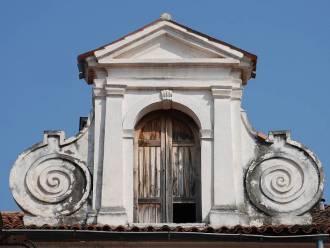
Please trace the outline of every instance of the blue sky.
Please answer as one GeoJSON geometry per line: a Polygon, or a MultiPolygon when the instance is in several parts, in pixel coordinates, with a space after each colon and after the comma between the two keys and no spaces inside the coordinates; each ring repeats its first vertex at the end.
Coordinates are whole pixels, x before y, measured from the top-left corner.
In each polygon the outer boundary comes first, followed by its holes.
{"type": "MultiPolygon", "coordinates": [[[[281,0],[273,1],[250,0],[234,1],[176,1],[172,0],[134,1],[86,1],[82,0],[58,1],[29,1],[7,0],[0,3],[1,14],[0,19],[0,80],[1,84],[0,99],[1,112],[0,123],[1,136],[0,143],[0,210],[18,210],[9,190],[8,181],[11,166],[20,152],[42,139],[43,131],[52,129],[65,131],[67,136],[73,136],[78,130],[79,116],[87,116],[91,108],[91,88],[83,81],[78,79],[76,60],[77,55],[116,39],[158,18],[162,12],[170,12],[174,20],[187,26],[225,41],[258,55],[257,78],[250,81],[245,89],[243,104],[254,127],[266,133],[270,130],[291,129],[293,139],[300,141],[316,153],[323,164],[327,178],[330,178],[330,118],[329,97],[330,83],[329,79],[330,65],[330,1],[325,0],[313,1],[296,0],[288,1],[281,0]]],[[[325,198],[330,202],[330,183],[326,183],[325,198]]]]}

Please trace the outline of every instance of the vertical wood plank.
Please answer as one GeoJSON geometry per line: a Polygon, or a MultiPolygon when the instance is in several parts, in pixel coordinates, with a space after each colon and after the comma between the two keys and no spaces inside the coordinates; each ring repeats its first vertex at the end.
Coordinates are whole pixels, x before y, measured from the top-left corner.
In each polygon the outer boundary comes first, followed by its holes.
{"type": "Polygon", "coordinates": [[[178,169],[177,152],[177,147],[172,147],[172,182],[173,192],[173,196],[177,196],[178,194],[178,169]]]}
{"type": "Polygon", "coordinates": [[[160,223],[160,208],[159,204],[140,204],[139,206],[138,217],[137,215],[138,222],[151,223],[160,223]]]}
{"type": "Polygon", "coordinates": [[[188,147],[188,155],[190,170],[189,180],[190,196],[188,197],[196,197],[195,192],[195,181],[197,180],[196,175],[196,164],[193,163],[192,156],[193,158],[192,148],[190,147],[188,147]]]}
{"type": "Polygon", "coordinates": [[[160,181],[161,173],[161,150],[158,146],[157,148],[157,154],[156,158],[157,164],[156,177],[157,181],[156,186],[157,184],[157,197],[160,197],[160,189],[161,185],[160,181]]]}
{"type": "Polygon", "coordinates": [[[134,187],[133,192],[134,201],[133,216],[133,220],[134,222],[138,222],[138,206],[139,188],[139,155],[138,136],[139,132],[138,130],[135,134],[134,143],[133,141],[134,147],[134,164],[133,168],[134,168],[133,174],[133,178],[134,182],[133,183],[134,187]]]}
{"type": "Polygon", "coordinates": [[[166,218],[168,222],[173,222],[173,201],[172,196],[173,198],[172,181],[172,164],[171,160],[172,148],[172,120],[168,115],[166,118],[166,131],[165,135],[166,145],[165,149],[166,151],[166,180],[166,209],[167,215],[166,213],[167,218],[166,218]]]}
{"type": "Polygon", "coordinates": [[[178,157],[179,165],[178,163],[179,167],[179,196],[182,196],[183,194],[183,186],[184,182],[183,177],[183,168],[182,164],[183,156],[182,157],[183,153],[182,151],[183,151],[182,147],[178,147],[178,152],[179,150],[178,155],[179,155],[178,157]]]}
{"type": "Polygon", "coordinates": [[[143,181],[143,149],[144,149],[143,147],[139,147],[139,169],[138,167],[139,173],[139,197],[143,197],[143,186],[144,188],[143,181]]]}
{"type": "Polygon", "coordinates": [[[152,197],[156,197],[157,196],[156,193],[156,173],[157,169],[156,158],[156,147],[151,147],[151,179],[151,193],[152,197]]]}
{"type": "Polygon", "coordinates": [[[165,116],[161,116],[161,149],[160,172],[161,170],[160,177],[160,185],[161,205],[161,221],[163,222],[167,222],[167,216],[166,197],[166,173],[165,175],[166,169],[166,125],[165,116]]]}

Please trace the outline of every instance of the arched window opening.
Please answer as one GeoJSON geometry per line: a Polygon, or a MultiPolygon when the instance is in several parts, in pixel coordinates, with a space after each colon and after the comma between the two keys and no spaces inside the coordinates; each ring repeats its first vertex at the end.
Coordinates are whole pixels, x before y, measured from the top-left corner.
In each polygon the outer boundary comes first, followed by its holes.
{"type": "Polygon", "coordinates": [[[180,111],[172,110],[162,110],[149,113],[136,125],[135,144],[134,192],[135,204],[134,221],[141,223],[158,223],[163,222],[186,223],[198,222],[201,220],[200,157],[200,144],[198,128],[192,119],[180,111]]]}

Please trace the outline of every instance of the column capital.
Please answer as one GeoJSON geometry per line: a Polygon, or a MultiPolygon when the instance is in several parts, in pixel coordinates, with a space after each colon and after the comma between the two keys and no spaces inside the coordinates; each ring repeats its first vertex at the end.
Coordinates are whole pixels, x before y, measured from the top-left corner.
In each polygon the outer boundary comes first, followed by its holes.
{"type": "Polygon", "coordinates": [[[233,100],[241,100],[243,92],[243,89],[241,88],[234,88],[231,86],[215,86],[217,87],[212,87],[211,90],[213,98],[218,99],[227,99],[229,98],[233,100]]]}
{"type": "Polygon", "coordinates": [[[105,97],[105,93],[103,88],[98,88],[94,87],[93,90],[93,94],[94,98],[100,98],[105,97]]]}
{"type": "Polygon", "coordinates": [[[93,90],[93,96],[96,98],[100,98],[105,97],[104,86],[106,82],[104,79],[94,79],[93,90]]]}
{"type": "Polygon", "coordinates": [[[124,85],[105,85],[104,89],[106,96],[122,96],[124,95],[126,90],[126,86],[124,85]]]}
{"type": "Polygon", "coordinates": [[[126,90],[126,86],[122,85],[107,85],[95,84],[95,86],[93,88],[93,93],[94,97],[98,97],[113,96],[122,96],[124,95],[126,90]]]}
{"type": "Polygon", "coordinates": [[[217,87],[212,87],[211,90],[213,98],[218,99],[224,99],[231,98],[232,88],[231,86],[215,86],[217,87]]]}
{"type": "Polygon", "coordinates": [[[123,129],[123,138],[128,139],[134,139],[134,129],[123,129]]]}
{"type": "Polygon", "coordinates": [[[209,129],[201,129],[200,132],[200,139],[203,140],[212,140],[213,138],[213,130],[209,129]]]}
{"type": "Polygon", "coordinates": [[[232,89],[231,98],[233,100],[240,100],[242,99],[243,89],[241,88],[234,88],[232,89]]]}

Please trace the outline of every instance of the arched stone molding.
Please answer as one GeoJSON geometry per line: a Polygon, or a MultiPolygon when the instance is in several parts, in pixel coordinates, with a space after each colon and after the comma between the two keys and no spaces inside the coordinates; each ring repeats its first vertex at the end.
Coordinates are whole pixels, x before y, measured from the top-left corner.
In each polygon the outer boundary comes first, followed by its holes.
{"type": "MultiPolygon", "coordinates": [[[[173,108],[183,112],[192,118],[201,130],[212,130],[212,119],[211,114],[209,109],[201,108],[200,106],[200,102],[194,100],[193,97],[184,97],[179,93],[173,91],[172,93],[171,108],[173,108]]],[[[129,111],[126,112],[123,119],[123,130],[133,130],[136,124],[143,116],[152,111],[160,109],[164,109],[163,101],[159,90],[153,94],[148,95],[128,106],[129,111]]]]}
{"type": "Polygon", "coordinates": [[[201,175],[202,215],[203,221],[208,221],[209,212],[211,208],[212,168],[213,164],[212,155],[213,134],[212,121],[212,104],[209,103],[210,92],[206,91],[197,100],[193,91],[188,93],[184,91],[168,89],[146,92],[128,91],[125,94],[125,109],[128,110],[123,116],[123,142],[125,154],[124,159],[125,175],[127,184],[125,190],[125,207],[127,211],[128,221],[130,224],[133,220],[133,177],[134,158],[133,145],[135,125],[147,114],[155,110],[172,108],[180,111],[186,114],[193,119],[199,129],[200,133],[201,159],[201,175]],[[126,94],[131,95],[132,99],[126,98],[126,94]]]}

